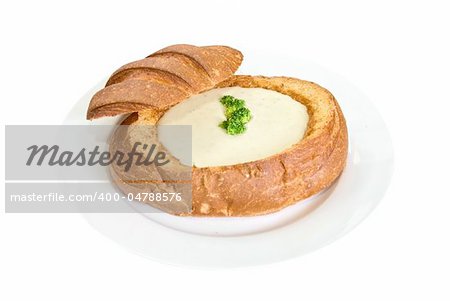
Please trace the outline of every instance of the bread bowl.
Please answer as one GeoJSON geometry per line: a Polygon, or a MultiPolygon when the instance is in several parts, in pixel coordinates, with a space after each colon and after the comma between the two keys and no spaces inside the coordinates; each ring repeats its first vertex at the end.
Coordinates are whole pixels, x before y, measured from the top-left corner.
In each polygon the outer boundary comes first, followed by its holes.
{"type": "MultiPolygon", "coordinates": [[[[173,45],[160,50],[142,60],[125,65],[112,74],[105,87],[94,95],[90,103],[87,114],[88,119],[125,114],[130,114],[121,124],[138,125],[176,124],[177,120],[169,116],[179,116],[186,104],[199,103],[198,97],[204,95],[205,99],[212,95],[217,98],[217,93],[240,92],[271,94],[267,99],[283,99],[278,102],[268,101],[269,109],[259,111],[280,122],[270,128],[282,129],[280,134],[267,137],[279,141],[287,141],[282,136],[290,136],[288,142],[257,156],[239,160],[239,153],[235,154],[238,160],[217,160],[211,155],[211,160],[201,161],[206,156],[196,156],[195,128],[193,124],[193,167],[189,166],[192,176],[190,183],[192,190],[192,210],[175,214],[195,216],[250,216],[266,214],[277,211],[315,194],[332,184],[342,172],[346,163],[348,142],[346,123],[340,107],[331,93],[315,83],[289,77],[277,77],[234,75],[242,61],[242,54],[237,50],[224,46],[214,46],[198,47],[190,45],[173,45]],[[299,122],[302,109],[307,117],[299,122]],[[279,116],[276,108],[285,108],[279,116]],[[292,132],[296,135],[283,135],[292,132]],[[292,119],[292,124],[285,126],[292,119]]],[[[261,136],[261,132],[251,126],[264,123],[256,115],[248,124],[248,131],[237,138],[219,130],[215,122],[212,139],[220,135],[219,143],[232,145],[236,141],[247,141],[238,145],[244,151],[256,141],[250,133],[261,136]]],[[[128,192],[135,189],[120,178],[120,173],[113,173],[115,181],[123,191],[128,192]]]]}

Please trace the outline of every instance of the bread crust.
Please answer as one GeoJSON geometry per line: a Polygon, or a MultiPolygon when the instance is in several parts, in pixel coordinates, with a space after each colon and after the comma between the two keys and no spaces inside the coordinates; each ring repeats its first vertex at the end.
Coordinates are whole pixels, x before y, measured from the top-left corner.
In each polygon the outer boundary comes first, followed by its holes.
{"type": "MultiPolygon", "coordinates": [[[[216,88],[236,86],[247,88],[263,88],[276,91],[287,95],[307,106],[309,121],[304,138],[288,149],[275,155],[259,160],[235,165],[198,168],[193,166],[192,173],[192,212],[179,215],[204,216],[250,216],[266,214],[277,211],[315,194],[332,184],[335,179],[340,175],[346,163],[348,142],[346,123],[340,107],[331,93],[315,83],[287,77],[271,77],[235,75],[216,86],[216,88]]],[[[156,124],[165,111],[146,110],[131,115],[122,124],[156,124]]],[[[126,191],[126,187],[118,182],[119,187],[126,191]]]]}

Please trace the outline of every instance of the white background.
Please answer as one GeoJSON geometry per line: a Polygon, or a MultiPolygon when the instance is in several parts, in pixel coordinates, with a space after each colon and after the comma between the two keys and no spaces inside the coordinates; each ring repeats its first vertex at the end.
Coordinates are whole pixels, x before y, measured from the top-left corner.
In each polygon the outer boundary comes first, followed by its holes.
{"type": "Polygon", "coordinates": [[[450,91],[450,10],[446,1],[280,1],[171,1],[151,2],[82,1],[2,1],[0,9],[1,120],[3,124],[59,124],[73,104],[89,89],[123,63],[140,58],[164,46],[176,43],[231,45],[246,54],[246,49],[268,49],[294,53],[300,58],[317,63],[344,76],[370,96],[382,115],[392,135],[396,157],[394,176],[386,196],[376,210],[356,229],[331,245],[304,257],[266,266],[228,270],[198,270],[164,265],[135,255],[96,232],[77,214],[0,214],[0,300],[134,300],[138,299],[229,300],[241,299],[258,300],[270,299],[283,300],[450,300],[450,197],[448,191],[450,177],[449,146],[450,91]]]}

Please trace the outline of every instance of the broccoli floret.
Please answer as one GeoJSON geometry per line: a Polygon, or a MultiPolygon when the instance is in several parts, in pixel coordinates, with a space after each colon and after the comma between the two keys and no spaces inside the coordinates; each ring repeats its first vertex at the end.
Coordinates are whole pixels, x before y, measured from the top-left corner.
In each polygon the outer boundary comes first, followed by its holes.
{"type": "Polygon", "coordinates": [[[226,130],[227,134],[234,135],[240,134],[245,132],[246,128],[245,124],[249,122],[251,118],[251,114],[249,109],[245,107],[245,101],[240,99],[235,98],[229,95],[227,95],[222,97],[220,101],[225,107],[225,115],[227,119],[219,124],[219,128],[220,127],[226,130]]]}
{"type": "Polygon", "coordinates": [[[220,101],[225,107],[233,106],[237,106],[242,107],[245,105],[245,101],[241,99],[238,99],[230,95],[226,95],[222,97],[220,101]]]}
{"type": "Polygon", "coordinates": [[[232,118],[228,120],[222,122],[219,126],[225,129],[228,135],[235,135],[243,133],[246,129],[245,125],[237,118],[232,118]]]}
{"type": "Polygon", "coordinates": [[[249,122],[251,118],[250,110],[248,108],[244,107],[241,108],[233,112],[230,118],[234,119],[238,119],[241,123],[245,123],[244,124],[249,122]]]}
{"type": "Polygon", "coordinates": [[[241,99],[238,99],[234,97],[229,95],[226,95],[222,97],[220,101],[224,105],[225,109],[225,116],[228,118],[230,118],[232,114],[232,113],[245,106],[245,101],[241,99]]]}
{"type": "Polygon", "coordinates": [[[219,124],[219,128],[220,127],[226,130],[228,126],[228,121],[226,120],[222,122],[219,124]]]}

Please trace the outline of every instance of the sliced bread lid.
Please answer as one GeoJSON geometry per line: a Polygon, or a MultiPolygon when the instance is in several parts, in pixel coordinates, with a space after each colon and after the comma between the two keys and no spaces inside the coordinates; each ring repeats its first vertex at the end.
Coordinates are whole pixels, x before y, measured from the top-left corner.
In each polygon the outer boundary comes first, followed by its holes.
{"type": "Polygon", "coordinates": [[[178,44],[161,49],[143,59],[122,66],[111,75],[104,88],[97,92],[91,99],[87,113],[87,119],[92,119],[147,110],[163,111],[193,95],[212,88],[234,74],[239,67],[243,59],[242,52],[227,46],[206,46],[200,47],[184,44],[178,44]]]}

